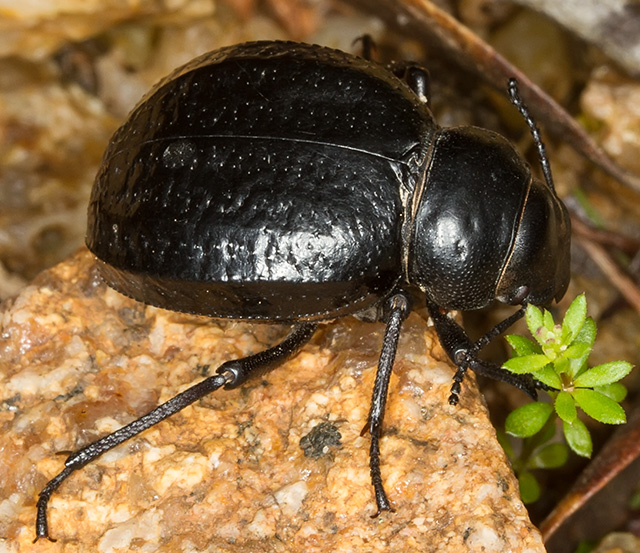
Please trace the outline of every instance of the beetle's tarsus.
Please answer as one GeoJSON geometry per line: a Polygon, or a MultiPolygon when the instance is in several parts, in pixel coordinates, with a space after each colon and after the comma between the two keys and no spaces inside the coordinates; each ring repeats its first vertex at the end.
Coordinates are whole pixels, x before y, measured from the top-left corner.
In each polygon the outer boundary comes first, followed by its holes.
{"type": "Polygon", "coordinates": [[[381,476],[380,465],[379,433],[380,427],[377,432],[371,434],[370,455],[370,469],[372,484],[374,488],[374,492],[377,510],[370,518],[377,518],[382,511],[395,512],[385,492],[381,476]]]}
{"type": "Polygon", "coordinates": [[[451,386],[451,394],[448,400],[449,404],[454,406],[458,404],[459,400],[459,395],[461,391],[461,385],[465,377],[468,366],[466,359],[467,355],[461,355],[461,351],[456,355],[458,366],[458,368],[453,378],[453,382],[451,386]]]}
{"type": "Polygon", "coordinates": [[[60,473],[50,480],[40,493],[37,503],[36,528],[36,536],[32,543],[36,543],[39,539],[44,538],[52,542],[58,541],[49,536],[47,516],[47,505],[51,496],[61,484],[77,467],[66,466],[60,473]]]}
{"type": "Polygon", "coordinates": [[[550,391],[561,391],[540,381],[536,379],[533,379],[533,384],[537,390],[550,391]]]}

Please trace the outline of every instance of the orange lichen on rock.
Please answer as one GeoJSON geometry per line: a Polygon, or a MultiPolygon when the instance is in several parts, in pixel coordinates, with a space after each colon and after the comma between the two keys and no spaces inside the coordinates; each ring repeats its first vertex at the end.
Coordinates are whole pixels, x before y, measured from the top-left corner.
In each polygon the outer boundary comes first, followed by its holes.
{"type": "Polygon", "coordinates": [[[297,357],[267,375],[236,390],[215,392],[75,472],[53,495],[49,508],[50,533],[59,541],[33,543],[36,496],[45,483],[62,469],[65,457],[57,453],[73,451],[122,426],[201,379],[225,361],[265,349],[286,334],[287,327],[216,320],[151,308],[122,296],[101,283],[91,255],[85,250],[41,275],[16,298],[3,305],[0,345],[1,438],[0,453],[0,531],[6,551],[234,551],[338,552],[417,551],[545,551],[519,499],[517,484],[500,447],[472,377],[466,378],[459,407],[447,404],[453,371],[426,320],[413,313],[404,325],[390,388],[381,446],[383,481],[396,512],[370,518],[376,509],[368,469],[369,438],[361,435],[367,416],[384,326],[347,318],[321,326],[308,346],[297,357]]]}

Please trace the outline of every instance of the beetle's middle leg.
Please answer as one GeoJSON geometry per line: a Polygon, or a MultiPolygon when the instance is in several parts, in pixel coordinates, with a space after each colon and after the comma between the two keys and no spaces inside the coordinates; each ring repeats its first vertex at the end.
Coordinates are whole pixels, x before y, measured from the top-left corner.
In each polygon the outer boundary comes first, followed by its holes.
{"type": "Polygon", "coordinates": [[[388,308],[386,327],[374,385],[370,410],[366,424],[362,431],[362,435],[368,430],[371,438],[370,451],[370,471],[372,484],[374,488],[377,510],[373,517],[377,517],[382,511],[394,511],[389,501],[383,486],[380,467],[380,454],[379,441],[381,434],[390,378],[395,358],[401,326],[410,313],[410,300],[404,292],[398,292],[390,297],[387,304],[388,308]]]}

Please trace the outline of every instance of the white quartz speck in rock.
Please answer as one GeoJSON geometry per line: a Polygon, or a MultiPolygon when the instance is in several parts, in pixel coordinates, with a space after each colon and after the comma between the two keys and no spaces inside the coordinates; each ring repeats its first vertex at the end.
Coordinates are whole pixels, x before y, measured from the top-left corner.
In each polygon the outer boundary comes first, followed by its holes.
{"type": "Polygon", "coordinates": [[[119,553],[124,550],[132,550],[134,540],[141,540],[148,544],[156,544],[155,548],[144,547],[142,551],[155,551],[160,544],[161,532],[160,524],[161,518],[159,513],[156,510],[152,509],[142,515],[131,519],[112,528],[106,531],[98,545],[98,550],[101,553],[119,553]]]}
{"type": "Polygon", "coordinates": [[[306,482],[301,480],[288,485],[274,492],[275,499],[278,504],[287,514],[292,515],[298,513],[305,498],[307,496],[308,490],[306,482]]]}

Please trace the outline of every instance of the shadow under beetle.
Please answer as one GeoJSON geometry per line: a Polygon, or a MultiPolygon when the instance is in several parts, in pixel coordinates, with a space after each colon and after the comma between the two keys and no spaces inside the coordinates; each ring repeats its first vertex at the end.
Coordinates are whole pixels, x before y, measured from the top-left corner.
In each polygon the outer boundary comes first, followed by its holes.
{"type": "Polygon", "coordinates": [[[231,389],[284,363],[311,338],[318,322],[353,314],[367,320],[384,320],[386,327],[366,429],[370,434],[370,470],[378,512],[393,510],[381,482],[379,443],[388,386],[401,326],[414,301],[425,302],[444,350],[457,366],[449,402],[455,405],[467,369],[510,383],[533,397],[542,385],[530,377],[514,375],[477,357],[479,350],[521,316],[527,303],[545,305],[562,297],[569,283],[569,214],[555,192],[539,133],[517,94],[515,81],[510,82],[510,98],[526,119],[537,143],[546,183],[532,177],[530,169],[506,139],[490,131],[473,127],[438,128],[427,102],[427,71],[413,64],[397,64],[386,68],[369,60],[319,46],[284,42],[253,42],[224,48],[196,58],[160,82],[141,102],[111,140],[98,173],[89,205],[87,245],[97,258],[101,274],[110,286],[136,300],[166,309],[219,317],[294,324],[290,334],[279,344],[263,352],[222,364],[217,372],[132,423],[68,456],[64,470],[49,482],[39,495],[35,538],[49,538],[46,509],[50,496],[68,476],[105,452],[218,388],[231,389]],[[475,343],[445,311],[481,309],[496,300],[523,307],[475,343]]]}

